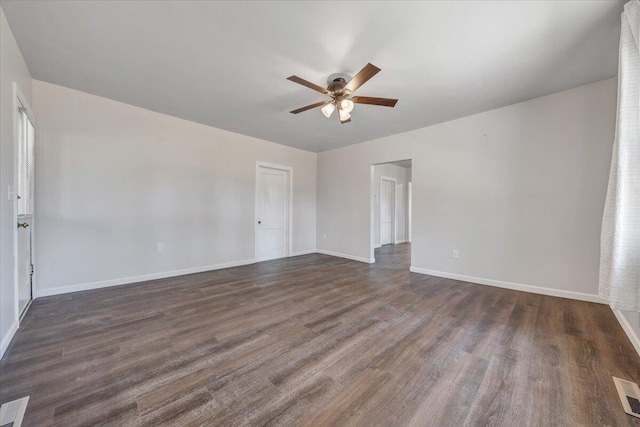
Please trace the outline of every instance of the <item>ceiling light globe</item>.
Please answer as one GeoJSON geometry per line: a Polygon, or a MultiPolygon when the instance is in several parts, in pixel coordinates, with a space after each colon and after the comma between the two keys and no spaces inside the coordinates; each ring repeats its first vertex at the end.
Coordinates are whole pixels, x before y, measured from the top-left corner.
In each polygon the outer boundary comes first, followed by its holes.
{"type": "Polygon", "coordinates": [[[322,112],[325,117],[328,118],[331,116],[336,107],[335,106],[333,103],[329,103],[321,109],[322,112]]]}
{"type": "Polygon", "coordinates": [[[349,113],[354,110],[354,102],[351,100],[347,99],[343,99],[341,102],[341,109],[349,113]]]}
{"type": "Polygon", "coordinates": [[[342,121],[346,121],[350,119],[351,116],[350,116],[349,112],[343,109],[339,109],[340,120],[342,121]]]}

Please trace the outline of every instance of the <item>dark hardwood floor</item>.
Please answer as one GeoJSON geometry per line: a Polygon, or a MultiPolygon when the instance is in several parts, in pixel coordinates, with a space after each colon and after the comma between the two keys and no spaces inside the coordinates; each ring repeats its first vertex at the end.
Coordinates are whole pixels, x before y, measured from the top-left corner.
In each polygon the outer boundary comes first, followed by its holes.
{"type": "Polygon", "coordinates": [[[607,306],[502,289],[409,273],[409,244],[377,249],[377,264],[370,265],[317,254],[138,284],[38,299],[33,304],[0,367],[0,401],[31,395],[24,426],[292,425],[435,426],[485,425],[524,426],[566,426],[640,425],[640,421],[623,413],[611,376],[640,381],[640,359],[607,306]]]}

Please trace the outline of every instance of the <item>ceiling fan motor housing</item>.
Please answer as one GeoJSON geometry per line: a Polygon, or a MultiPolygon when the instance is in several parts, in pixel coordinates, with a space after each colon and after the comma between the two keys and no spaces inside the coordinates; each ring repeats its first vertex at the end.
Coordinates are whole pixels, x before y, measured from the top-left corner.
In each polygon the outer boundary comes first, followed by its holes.
{"type": "Polygon", "coordinates": [[[332,93],[336,95],[340,95],[344,94],[344,88],[347,84],[347,82],[344,78],[340,77],[336,78],[328,85],[327,90],[331,93],[332,93]]]}

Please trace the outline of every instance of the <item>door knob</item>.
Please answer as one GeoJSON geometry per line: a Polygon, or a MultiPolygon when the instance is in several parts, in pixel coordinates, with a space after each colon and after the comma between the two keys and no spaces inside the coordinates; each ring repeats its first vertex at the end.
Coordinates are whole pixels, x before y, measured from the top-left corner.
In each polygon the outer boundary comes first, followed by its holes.
{"type": "Polygon", "coordinates": [[[261,221],[258,221],[258,224],[261,224],[261,221]]]}
{"type": "Polygon", "coordinates": [[[21,223],[19,223],[17,224],[18,228],[25,228],[29,227],[29,224],[25,222],[21,223]]]}

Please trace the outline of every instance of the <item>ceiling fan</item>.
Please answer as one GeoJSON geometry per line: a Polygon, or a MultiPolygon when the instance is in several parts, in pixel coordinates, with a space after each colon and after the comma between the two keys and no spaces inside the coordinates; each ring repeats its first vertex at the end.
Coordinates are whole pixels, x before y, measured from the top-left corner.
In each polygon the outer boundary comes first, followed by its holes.
{"type": "Polygon", "coordinates": [[[352,78],[348,81],[343,77],[337,77],[331,80],[326,89],[294,75],[287,79],[307,87],[321,93],[328,95],[332,99],[313,104],[291,111],[292,114],[297,114],[315,108],[323,106],[322,112],[328,119],[337,108],[341,124],[351,122],[351,113],[354,108],[354,103],[394,107],[398,100],[386,98],[357,96],[351,96],[355,91],[380,71],[381,69],[369,63],[352,78]]]}

